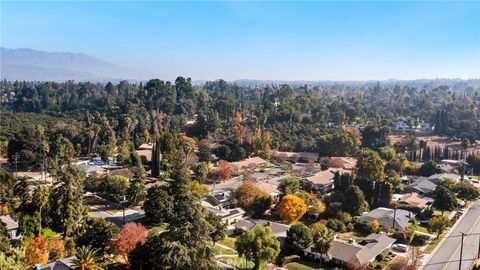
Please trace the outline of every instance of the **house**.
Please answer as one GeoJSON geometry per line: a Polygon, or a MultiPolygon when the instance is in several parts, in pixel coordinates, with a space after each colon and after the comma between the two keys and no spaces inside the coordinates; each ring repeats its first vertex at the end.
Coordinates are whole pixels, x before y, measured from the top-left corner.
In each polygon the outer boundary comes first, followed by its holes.
{"type": "Polygon", "coordinates": [[[342,166],[339,168],[344,169],[349,171],[353,171],[356,168],[357,160],[356,158],[352,157],[331,157],[329,162],[329,166],[331,167],[335,167],[331,165],[337,164],[341,164],[342,166]]]}
{"type": "Polygon", "coordinates": [[[417,193],[421,195],[427,196],[431,195],[434,189],[436,188],[437,184],[433,183],[430,179],[422,177],[418,180],[408,185],[404,186],[404,191],[410,193],[415,192],[413,193],[417,193]]]}
{"type": "Polygon", "coordinates": [[[252,167],[255,168],[259,166],[264,165],[268,163],[269,162],[259,157],[251,157],[253,158],[248,158],[244,160],[230,163],[235,170],[240,170],[246,168],[252,167]]]}
{"type": "Polygon", "coordinates": [[[253,227],[258,226],[267,226],[271,228],[271,235],[275,236],[278,240],[282,241],[286,238],[286,234],[287,232],[290,228],[290,226],[283,224],[275,222],[264,220],[249,219],[247,220],[241,220],[235,223],[234,226],[235,233],[242,233],[251,230],[253,227]]]}
{"type": "Polygon", "coordinates": [[[453,173],[443,173],[439,174],[435,174],[431,176],[428,177],[429,180],[434,183],[438,184],[441,180],[450,179],[451,179],[457,182],[457,181],[461,181],[461,176],[457,174],[453,173]]]}
{"type": "Polygon", "coordinates": [[[147,143],[140,145],[136,152],[140,158],[141,156],[142,160],[151,161],[153,145],[152,143],[147,143]],[[143,156],[145,158],[142,158],[143,156]]]}
{"type": "Polygon", "coordinates": [[[342,173],[344,170],[342,169],[330,168],[326,170],[318,172],[311,176],[307,177],[303,180],[304,184],[311,186],[314,189],[318,191],[328,192],[332,190],[333,190],[334,185],[334,181],[333,181],[335,174],[337,171],[342,173]]]}
{"type": "Polygon", "coordinates": [[[73,269],[74,265],[74,262],[76,258],[75,256],[70,256],[72,257],[69,257],[57,260],[44,265],[38,265],[33,268],[36,270],[68,270],[73,269]]]}
{"type": "Polygon", "coordinates": [[[232,205],[233,205],[233,203],[234,195],[232,191],[228,190],[215,190],[217,191],[213,191],[207,196],[206,200],[214,206],[228,207],[232,205]]]}
{"type": "Polygon", "coordinates": [[[379,207],[369,212],[363,213],[360,218],[364,223],[369,223],[374,220],[378,221],[382,227],[391,227],[397,229],[404,229],[410,225],[410,220],[416,215],[409,211],[401,209],[393,209],[389,208],[379,207]]]}
{"type": "Polygon", "coordinates": [[[286,161],[295,162],[299,161],[303,162],[307,162],[311,160],[315,160],[314,161],[318,160],[319,156],[319,154],[318,153],[310,152],[287,152],[274,150],[270,150],[270,154],[273,158],[280,157],[284,158],[286,161]]]}
{"type": "Polygon", "coordinates": [[[430,206],[433,201],[434,200],[428,197],[425,197],[417,193],[413,192],[412,193],[408,193],[401,196],[397,201],[400,204],[407,205],[414,208],[418,209],[420,213],[421,212],[430,206]]]}
{"type": "Polygon", "coordinates": [[[4,223],[6,227],[8,235],[10,239],[16,239],[20,236],[17,236],[19,225],[15,218],[13,216],[9,215],[2,215],[4,216],[0,216],[0,221],[4,223]]]}
{"type": "Polygon", "coordinates": [[[212,213],[213,213],[222,219],[222,220],[227,226],[236,224],[238,222],[243,220],[246,215],[246,213],[243,209],[239,208],[230,208],[232,209],[223,208],[220,206],[217,208],[208,207],[202,203],[202,206],[212,213]]]}
{"type": "MultiPolygon", "coordinates": [[[[358,243],[353,240],[346,241],[338,239],[334,240],[332,248],[327,259],[334,260],[337,264],[344,265],[351,263],[355,263],[360,265],[364,265],[375,260],[376,256],[389,249],[396,240],[384,234],[373,234],[368,235],[368,236],[358,243]]],[[[316,259],[319,259],[321,255],[315,251],[314,247],[312,246],[304,250],[304,256],[312,256],[316,259]]]]}
{"type": "Polygon", "coordinates": [[[278,189],[278,185],[266,182],[256,183],[257,188],[258,188],[263,192],[270,195],[276,202],[279,198],[280,192],[278,189]]]}

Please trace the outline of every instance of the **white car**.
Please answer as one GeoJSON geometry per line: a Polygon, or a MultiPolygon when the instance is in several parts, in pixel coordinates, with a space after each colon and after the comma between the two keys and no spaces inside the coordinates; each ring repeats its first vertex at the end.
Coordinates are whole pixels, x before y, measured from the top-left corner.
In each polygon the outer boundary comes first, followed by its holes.
{"type": "Polygon", "coordinates": [[[407,250],[408,246],[403,244],[395,244],[391,247],[395,250],[403,252],[407,252],[407,250]]]}

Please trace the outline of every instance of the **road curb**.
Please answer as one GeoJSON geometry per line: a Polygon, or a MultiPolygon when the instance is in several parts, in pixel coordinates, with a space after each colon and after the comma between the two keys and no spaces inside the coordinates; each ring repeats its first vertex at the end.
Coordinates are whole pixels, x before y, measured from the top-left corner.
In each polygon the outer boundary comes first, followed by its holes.
{"type": "MultiPolygon", "coordinates": [[[[457,220],[454,225],[450,228],[443,238],[437,245],[434,249],[429,255],[429,256],[424,257],[422,261],[426,263],[427,262],[428,262],[431,257],[433,257],[438,250],[450,235],[461,222],[464,217],[465,217],[467,213],[474,204],[474,202],[473,202],[465,209],[464,210],[463,214],[457,220]]],[[[424,263],[422,263],[422,264],[419,268],[419,270],[422,270],[424,267],[424,263]]]]}

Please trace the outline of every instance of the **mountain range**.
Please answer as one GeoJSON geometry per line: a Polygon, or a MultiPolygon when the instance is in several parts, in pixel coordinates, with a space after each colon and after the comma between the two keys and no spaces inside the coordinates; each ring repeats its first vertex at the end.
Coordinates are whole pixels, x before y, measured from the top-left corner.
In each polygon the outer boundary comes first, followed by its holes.
{"type": "Polygon", "coordinates": [[[149,72],[130,69],[86,54],[65,52],[48,52],[37,50],[23,48],[15,49],[11,49],[0,47],[0,73],[1,79],[14,80],[39,81],[55,81],[59,82],[68,80],[83,81],[109,81],[132,80],[144,80],[153,77],[149,72]]]}

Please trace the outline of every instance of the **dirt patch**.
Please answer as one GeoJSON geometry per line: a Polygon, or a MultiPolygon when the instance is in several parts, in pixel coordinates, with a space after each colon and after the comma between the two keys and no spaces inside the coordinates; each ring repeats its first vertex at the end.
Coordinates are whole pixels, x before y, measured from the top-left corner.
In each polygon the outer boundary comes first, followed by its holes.
{"type": "MultiPolygon", "coordinates": [[[[429,147],[434,148],[437,146],[441,148],[447,147],[453,151],[464,150],[461,144],[461,140],[456,140],[452,138],[446,136],[432,135],[416,134],[417,141],[425,141],[429,147]]],[[[391,145],[400,144],[406,141],[407,135],[405,134],[390,134],[388,137],[391,145]]],[[[475,151],[480,150],[480,145],[476,142],[472,147],[468,148],[468,151],[475,151]]]]}

